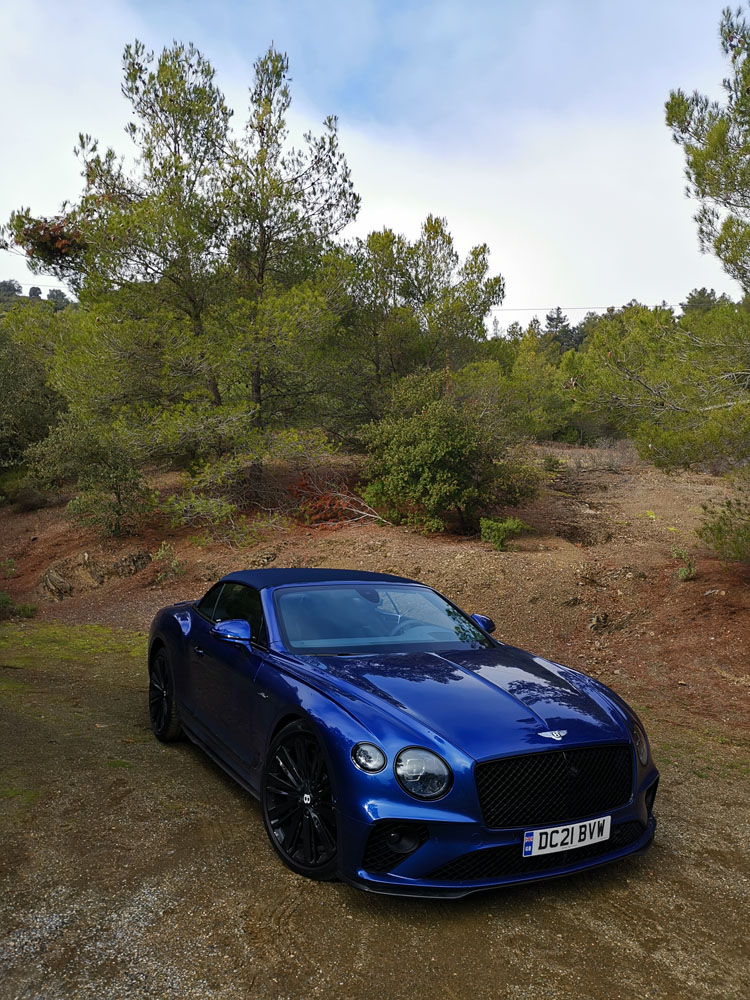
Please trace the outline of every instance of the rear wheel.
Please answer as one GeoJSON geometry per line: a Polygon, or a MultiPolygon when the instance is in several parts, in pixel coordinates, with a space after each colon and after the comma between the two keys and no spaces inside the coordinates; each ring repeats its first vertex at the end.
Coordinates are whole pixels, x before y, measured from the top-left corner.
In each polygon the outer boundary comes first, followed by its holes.
{"type": "Polygon", "coordinates": [[[337,867],[337,828],[332,786],[323,750],[316,735],[301,722],[294,722],[284,728],[272,741],[266,760],[261,787],[261,800],[265,827],[274,848],[288,867],[306,877],[319,880],[328,880],[334,877],[337,867]]]}
{"type": "Polygon", "coordinates": [[[172,669],[165,649],[161,647],[154,656],[149,668],[149,712],[152,729],[157,739],[163,742],[171,742],[179,738],[181,730],[177,709],[172,669]]]}

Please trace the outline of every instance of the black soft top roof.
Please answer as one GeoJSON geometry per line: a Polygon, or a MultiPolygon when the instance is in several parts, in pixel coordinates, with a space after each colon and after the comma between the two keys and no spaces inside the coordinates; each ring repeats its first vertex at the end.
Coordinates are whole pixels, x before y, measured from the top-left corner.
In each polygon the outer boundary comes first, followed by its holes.
{"type": "Polygon", "coordinates": [[[351,570],[316,568],[267,568],[232,572],[221,579],[228,581],[235,581],[249,585],[259,590],[268,589],[286,585],[309,583],[332,583],[344,581],[369,583],[384,582],[415,583],[416,581],[406,578],[388,574],[351,570]]]}

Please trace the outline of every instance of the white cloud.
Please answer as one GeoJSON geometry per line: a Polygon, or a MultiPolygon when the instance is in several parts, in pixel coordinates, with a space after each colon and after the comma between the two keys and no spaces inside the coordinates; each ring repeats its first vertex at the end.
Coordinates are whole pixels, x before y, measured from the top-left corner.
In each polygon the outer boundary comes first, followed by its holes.
{"type": "MultiPolygon", "coordinates": [[[[127,5],[118,2],[96,3],[91,0],[72,0],[63,4],[31,0],[12,0],[0,6],[0,91],[4,95],[2,172],[0,184],[0,222],[6,222],[12,210],[25,206],[40,214],[54,214],[65,199],[74,199],[81,189],[80,167],[72,152],[82,130],[119,149],[125,145],[123,131],[127,109],[120,95],[121,57],[124,44],[143,31],[143,24],[127,5]]],[[[0,278],[15,278],[25,286],[56,284],[48,277],[33,278],[22,257],[2,252],[0,256],[0,278]]]]}
{"type": "MultiPolygon", "coordinates": [[[[530,98],[553,85],[555,77],[580,57],[562,45],[560,63],[538,66],[527,52],[528,31],[537,34],[542,57],[553,51],[549,24],[539,11],[519,28],[508,21],[507,37],[474,39],[460,36],[464,20],[444,4],[434,23],[419,34],[419,10],[391,16],[388,29],[399,28],[398,38],[387,38],[375,4],[361,3],[364,22],[345,21],[327,51],[325,30],[310,31],[306,67],[318,58],[318,82],[325,76],[327,62],[338,86],[360,86],[362,104],[342,117],[341,140],[364,204],[352,234],[388,226],[414,237],[428,212],[446,216],[460,250],[482,241],[491,245],[493,267],[505,275],[508,295],[501,323],[531,316],[509,312],[513,308],[620,304],[635,296],[645,302],[679,302],[695,286],[706,285],[736,296],[740,293],[713,258],[699,255],[691,205],[683,196],[682,159],[660,117],[671,69],[661,69],[652,111],[644,118],[643,84],[629,111],[626,92],[619,92],[611,110],[597,110],[588,97],[574,113],[569,88],[564,111],[551,100],[518,108],[513,102],[518,89],[530,98]],[[387,99],[368,112],[367,80],[357,77],[357,46],[363,32],[369,37],[362,50],[371,62],[381,47],[389,67],[387,99]],[[534,93],[519,75],[526,64],[539,85],[534,93]],[[440,54],[455,35],[450,62],[442,64],[440,54]],[[504,61],[488,65],[493,44],[504,61]],[[336,60],[343,39],[346,58],[336,60]]],[[[195,8],[172,8],[161,17],[170,34],[157,27],[159,8],[141,16],[124,0],[72,0],[65,4],[31,0],[7,0],[0,8],[0,87],[5,97],[0,187],[0,222],[22,204],[44,214],[55,212],[63,200],[77,196],[82,186],[72,148],[81,129],[123,150],[127,105],[120,93],[122,48],[136,36],[158,49],[176,37],[194,41],[217,66],[217,78],[240,122],[244,119],[253,60],[265,50],[274,22],[267,18],[249,40],[219,1],[211,38],[202,37],[195,8]]],[[[318,130],[323,114],[338,107],[314,108],[292,63],[293,131],[318,130]]],[[[49,278],[33,279],[22,258],[1,253],[0,278],[15,277],[25,285],[53,283],[49,278]]],[[[699,86],[717,74],[703,64],[673,82],[699,86]]],[[[622,50],[619,69],[607,86],[619,86],[634,52],[622,50]]],[[[688,52],[690,62],[696,49],[714,50],[716,41],[702,36],[688,52]]],[[[579,72],[597,80],[603,56],[579,72]]],[[[294,23],[295,46],[306,36],[304,16],[294,23]]],[[[681,44],[690,32],[681,20],[676,38],[681,44]]],[[[298,5],[284,4],[290,26],[298,5]]],[[[324,25],[336,21],[329,3],[324,25]]],[[[617,39],[606,37],[608,58],[617,39]]],[[[630,24],[628,45],[638,33],[630,24]]]]}
{"type": "Polygon", "coordinates": [[[532,316],[511,314],[510,309],[620,305],[634,297],[647,304],[682,301],[691,288],[705,285],[738,297],[740,290],[723,272],[716,259],[699,254],[692,214],[696,207],[684,198],[681,155],[660,121],[559,121],[538,117],[524,125],[514,137],[512,157],[505,154],[503,137],[489,136],[480,149],[428,148],[414,136],[392,137],[368,131],[344,130],[343,143],[353,170],[355,183],[364,194],[362,213],[351,231],[359,235],[385,224],[414,238],[429,211],[446,217],[461,252],[482,241],[490,244],[493,268],[506,276],[506,313],[500,312],[501,324],[532,316]]]}

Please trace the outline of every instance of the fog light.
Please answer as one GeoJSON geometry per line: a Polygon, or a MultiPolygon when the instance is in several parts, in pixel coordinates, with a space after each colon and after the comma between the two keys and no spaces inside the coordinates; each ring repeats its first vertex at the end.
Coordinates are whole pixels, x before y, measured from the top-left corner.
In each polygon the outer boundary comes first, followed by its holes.
{"type": "Polygon", "coordinates": [[[386,838],[387,845],[392,852],[399,854],[408,854],[413,852],[421,843],[420,838],[414,830],[404,826],[405,827],[397,827],[389,831],[386,838]]]}

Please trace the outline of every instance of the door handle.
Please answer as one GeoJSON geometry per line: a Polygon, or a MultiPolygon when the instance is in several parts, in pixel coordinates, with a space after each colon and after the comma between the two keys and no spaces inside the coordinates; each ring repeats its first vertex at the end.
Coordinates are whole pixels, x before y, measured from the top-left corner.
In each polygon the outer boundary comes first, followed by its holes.
{"type": "Polygon", "coordinates": [[[197,655],[202,657],[204,654],[204,650],[201,648],[196,646],[195,648],[194,646],[194,651],[197,655]]]}

